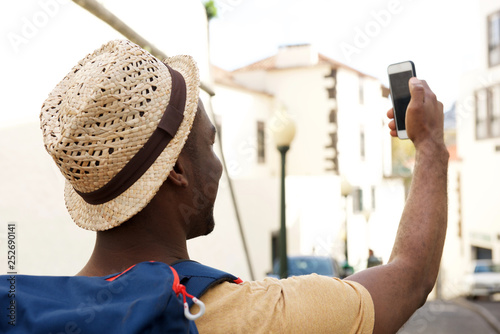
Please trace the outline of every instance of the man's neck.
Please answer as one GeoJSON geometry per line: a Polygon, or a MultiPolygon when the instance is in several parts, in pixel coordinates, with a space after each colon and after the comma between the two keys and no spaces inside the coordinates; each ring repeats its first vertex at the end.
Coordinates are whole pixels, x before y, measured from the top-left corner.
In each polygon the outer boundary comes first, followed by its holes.
{"type": "Polygon", "coordinates": [[[81,276],[103,276],[123,271],[135,264],[146,261],[156,261],[170,264],[179,260],[189,259],[186,242],[186,237],[182,231],[176,230],[174,226],[170,225],[171,229],[167,232],[160,229],[156,230],[148,227],[154,226],[151,221],[145,222],[136,220],[127,222],[122,226],[117,227],[107,231],[97,232],[96,243],[92,254],[86,266],[76,275],[81,276]],[[145,224],[149,224],[147,228],[139,228],[145,224]]]}

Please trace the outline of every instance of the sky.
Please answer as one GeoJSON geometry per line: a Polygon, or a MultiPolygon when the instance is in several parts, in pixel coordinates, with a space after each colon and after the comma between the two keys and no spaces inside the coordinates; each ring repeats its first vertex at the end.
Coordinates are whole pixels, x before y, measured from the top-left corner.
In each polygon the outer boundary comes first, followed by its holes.
{"type": "MultiPolygon", "coordinates": [[[[479,0],[454,1],[450,0],[366,0],[348,1],[326,0],[216,0],[219,16],[210,22],[210,56],[214,64],[229,71],[275,54],[280,46],[310,43],[321,53],[379,79],[387,85],[386,69],[389,64],[406,60],[415,61],[417,76],[427,81],[447,110],[457,98],[460,80],[464,73],[480,67],[483,62],[482,20],[479,16],[479,0]]],[[[3,107],[0,111],[0,128],[28,121],[37,121],[41,105],[49,92],[80,59],[106,41],[121,36],[87,12],[68,0],[24,0],[3,2],[0,6],[0,59],[3,77],[0,86],[3,107]]],[[[121,18],[158,45],[163,45],[169,55],[178,51],[186,53],[196,52],[201,42],[191,38],[179,39],[177,31],[165,28],[165,22],[177,21],[184,38],[193,28],[183,16],[147,9],[148,5],[154,5],[159,0],[100,0],[121,18]],[[137,11],[137,4],[146,7],[143,11],[137,11]],[[179,48],[168,48],[174,45],[184,45],[179,48]]],[[[172,11],[185,12],[192,19],[199,19],[189,6],[197,5],[201,0],[164,0],[172,11]]]]}

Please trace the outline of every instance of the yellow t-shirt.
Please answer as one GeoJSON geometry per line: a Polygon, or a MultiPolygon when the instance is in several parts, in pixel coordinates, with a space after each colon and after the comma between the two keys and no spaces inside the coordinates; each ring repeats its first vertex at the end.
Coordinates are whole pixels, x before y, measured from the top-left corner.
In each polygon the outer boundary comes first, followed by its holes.
{"type": "MultiPolygon", "coordinates": [[[[206,304],[206,313],[195,322],[200,334],[207,333],[349,333],[372,333],[374,322],[374,308],[370,294],[363,286],[356,282],[321,276],[314,274],[305,276],[297,276],[282,280],[267,278],[263,280],[237,284],[226,282],[212,288],[200,298],[206,304]]],[[[197,306],[193,306],[192,313],[198,312],[197,306]]]]}

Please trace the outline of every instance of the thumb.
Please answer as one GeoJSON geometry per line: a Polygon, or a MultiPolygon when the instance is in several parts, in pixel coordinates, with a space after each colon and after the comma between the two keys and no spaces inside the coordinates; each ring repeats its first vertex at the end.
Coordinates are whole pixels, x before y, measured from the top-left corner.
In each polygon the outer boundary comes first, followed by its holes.
{"type": "Polygon", "coordinates": [[[421,105],[425,102],[425,93],[424,86],[421,80],[417,79],[416,77],[412,77],[409,81],[409,90],[410,88],[411,99],[410,103],[415,105],[417,107],[421,105]]]}

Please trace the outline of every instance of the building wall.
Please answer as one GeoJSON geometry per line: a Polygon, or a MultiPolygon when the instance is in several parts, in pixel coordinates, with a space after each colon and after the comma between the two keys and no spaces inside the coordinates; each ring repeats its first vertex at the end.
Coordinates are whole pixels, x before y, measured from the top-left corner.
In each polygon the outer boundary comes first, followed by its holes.
{"type": "Polygon", "coordinates": [[[385,173],[387,151],[384,147],[391,144],[387,140],[388,130],[384,123],[385,113],[391,104],[381,96],[381,87],[379,81],[369,78],[362,79],[364,95],[364,103],[360,103],[359,96],[360,77],[356,73],[346,70],[338,70],[339,145],[340,172],[353,182],[363,184],[375,184],[380,183],[385,173]],[[364,157],[361,153],[362,138],[360,133],[364,131],[364,157]]]}
{"type": "Polygon", "coordinates": [[[465,294],[465,287],[463,279],[470,269],[470,250],[468,234],[463,222],[462,211],[466,205],[462,197],[464,193],[462,188],[462,166],[461,161],[451,160],[449,164],[448,173],[448,225],[445,243],[444,247],[436,292],[442,298],[453,298],[465,294]]]}
{"type": "Polygon", "coordinates": [[[229,173],[232,178],[250,178],[269,176],[276,173],[275,167],[277,163],[270,163],[278,158],[272,141],[271,134],[267,125],[267,122],[272,115],[275,105],[275,99],[269,95],[231,87],[223,85],[216,85],[216,94],[212,100],[215,115],[220,121],[222,140],[224,151],[229,173]],[[265,161],[259,162],[257,155],[257,122],[260,121],[266,123],[265,132],[265,161]]]}
{"type": "MultiPolygon", "coordinates": [[[[480,51],[483,55],[483,64],[481,68],[464,76],[461,82],[460,98],[457,104],[457,133],[458,153],[462,160],[461,173],[462,205],[463,203],[462,216],[466,245],[464,254],[467,260],[472,260],[475,256],[470,247],[474,246],[491,249],[493,259],[500,261],[500,209],[496,195],[500,186],[500,178],[498,172],[500,168],[500,137],[481,139],[476,139],[477,103],[481,103],[477,94],[489,88],[500,86],[500,66],[488,67],[487,48],[487,17],[500,9],[497,1],[483,0],[481,4],[481,13],[483,20],[480,39],[484,42],[480,51]]],[[[492,105],[492,112],[499,113],[500,102],[492,105]]]]}
{"type": "MultiPolygon", "coordinates": [[[[482,56],[482,67],[464,75],[461,81],[459,98],[456,105],[457,133],[457,151],[460,161],[450,162],[449,175],[449,225],[441,269],[443,296],[448,297],[463,293],[463,282],[458,278],[470,271],[470,265],[477,255],[473,247],[490,249],[493,260],[500,261],[500,208],[497,194],[500,187],[500,137],[493,137],[479,140],[476,135],[477,105],[481,102],[480,93],[492,87],[500,87],[500,66],[488,67],[487,30],[487,17],[500,9],[497,1],[487,0],[481,0],[480,13],[482,22],[480,39],[482,46],[479,51],[482,56]]],[[[500,106],[500,100],[492,106],[491,112],[498,113],[500,106]]]]}
{"type": "Polygon", "coordinates": [[[325,159],[330,150],[325,148],[329,143],[328,133],[331,126],[328,120],[332,102],[328,98],[327,93],[328,81],[324,78],[331,70],[326,66],[302,67],[301,68],[276,70],[268,74],[267,89],[272,91],[276,98],[284,103],[297,125],[297,133],[290,150],[288,160],[289,166],[288,175],[326,175],[327,162],[325,159]]]}
{"type": "MultiPolygon", "coordinates": [[[[66,210],[63,197],[64,179],[55,164],[46,152],[43,146],[41,131],[38,123],[31,123],[0,129],[0,243],[6,250],[7,230],[7,224],[13,222],[17,223],[17,273],[28,274],[65,275],[72,275],[78,272],[86,262],[91,253],[94,243],[95,234],[79,228],[74,224],[66,210]]],[[[0,273],[7,273],[7,261],[0,261],[0,273]]]]}

